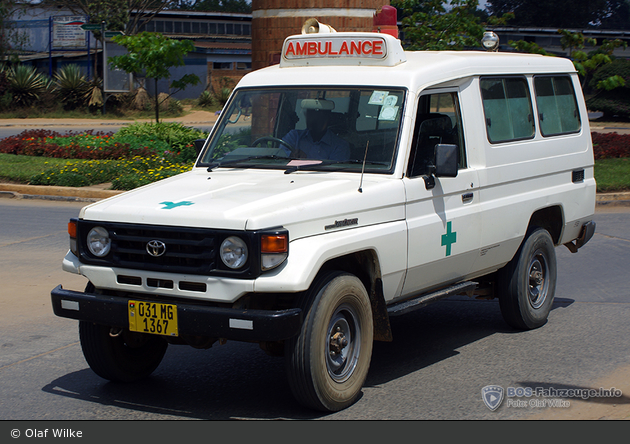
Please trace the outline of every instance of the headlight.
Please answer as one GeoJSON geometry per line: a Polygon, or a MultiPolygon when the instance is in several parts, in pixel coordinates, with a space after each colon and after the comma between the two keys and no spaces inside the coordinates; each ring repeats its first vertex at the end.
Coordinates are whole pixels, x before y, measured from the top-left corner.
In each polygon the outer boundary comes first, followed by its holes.
{"type": "Polygon", "coordinates": [[[228,267],[232,269],[238,269],[244,266],[247,261],[248,255],[248,251],[247,246],[241,238],[234,236],[230,236],[223,241],[220,247],[220,256],[223,263],[228,267]]]}
{"type": "Polygon", "coordinates": [[[87,236],[87,245],[90,252],[95,256],[100,258],[105,256],[109,253],[111,245],[111,240],[108,232],[105,228],[101,227],[93,227],[89,232],[87,236]]]}

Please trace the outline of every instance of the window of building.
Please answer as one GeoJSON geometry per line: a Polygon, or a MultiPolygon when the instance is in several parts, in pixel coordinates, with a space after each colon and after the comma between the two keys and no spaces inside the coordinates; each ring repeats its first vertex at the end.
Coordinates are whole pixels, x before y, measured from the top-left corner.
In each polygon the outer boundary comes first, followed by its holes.
{"type": "Polygon", "coordinates": [[[481,78],[480,83],[486,122],[487,135],[490,142],[494,143],[533,138],[535,131],[531,99],[526,78],[514,77],[494,78],[481,78]]]}
{"type": "Polygon", "coordinates": [[[213,62],[213,69],[216,70],[231,70],[232,68],[232,62],[213,62]]]}
{"type": "Polygon", "coordinates": [[[541,132],[543,136],[550,136],[578,132],[580,131],[581,125],[575,94],[570,77],[566,76],[535,76],[534,81],[539,124],[541,132]]]}

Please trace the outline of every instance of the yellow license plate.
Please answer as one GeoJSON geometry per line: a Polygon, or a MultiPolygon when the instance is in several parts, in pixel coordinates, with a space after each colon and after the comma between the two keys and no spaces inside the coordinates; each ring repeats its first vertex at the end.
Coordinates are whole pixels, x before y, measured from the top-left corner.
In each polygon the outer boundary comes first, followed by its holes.
{"type": "Polygon", "coordinates": [[[128,303],[129,325],[130,331],[171,336],[178,336],[177,306],[173,304],[168,304],[130,300],[128,303]]]}

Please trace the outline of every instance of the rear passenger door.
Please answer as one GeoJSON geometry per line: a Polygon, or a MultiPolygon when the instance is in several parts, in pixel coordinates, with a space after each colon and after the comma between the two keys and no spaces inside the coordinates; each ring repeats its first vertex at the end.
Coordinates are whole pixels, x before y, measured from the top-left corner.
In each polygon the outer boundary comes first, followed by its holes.
{"type": "Polygon", "coordinates": [[[445,283],[461,281],[469,274],[478,255],[480,240],[479,192],[477,171],[468,165],[458,90],[436,90],[420,95],[407,174],[404,180],[407,196],[406,210],[408,229],[408,270],[403,289],[403,296],[427,290],[445,283]],[[456,144],[459,149],[459,167],[457,177],[435,178],[435,188],[427,189],[425,178],[429,173],[429,165],[434,161],[435,145],[440,144],[456,144]]]}

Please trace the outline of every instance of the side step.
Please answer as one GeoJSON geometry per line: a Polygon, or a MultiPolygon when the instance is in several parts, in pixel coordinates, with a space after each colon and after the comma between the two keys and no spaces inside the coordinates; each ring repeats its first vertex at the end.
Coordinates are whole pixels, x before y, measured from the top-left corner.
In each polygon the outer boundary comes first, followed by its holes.
{"type": "Polygon", "coordinates": [[[473,291],[478,285],[476,282],[466,281],[467,282],[462,282],[450,287],[444,288],[432,293],[423,294],[413,299],[393,304],[387,307],[388,316],[399,316],[423,307],[431,303],[450,296],[473,291]]]}

